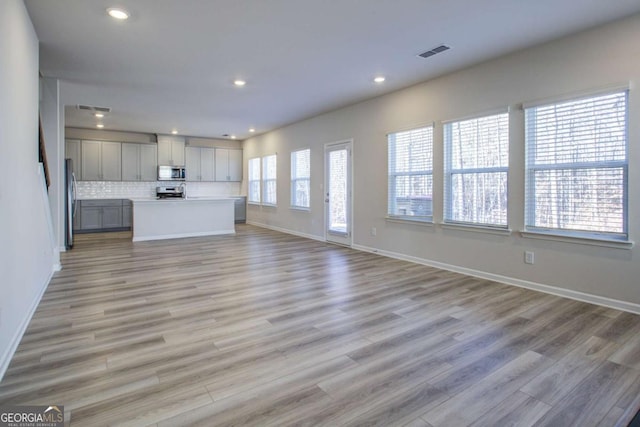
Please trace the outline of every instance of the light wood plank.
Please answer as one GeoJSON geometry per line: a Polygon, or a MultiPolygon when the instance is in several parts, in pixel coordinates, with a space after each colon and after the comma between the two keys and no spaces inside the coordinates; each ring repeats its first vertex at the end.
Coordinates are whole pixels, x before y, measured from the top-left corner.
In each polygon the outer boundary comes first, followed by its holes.
{"type": "Polygon", "coordinates": [[[79,236],[73,250],[62,254],[63,271],[55,273],[0,385],[0,405],[64,403],[68,425],[257,425],[264,426],[313,425],[407,425],[418,427],[445,425],[570,425],[625,424],[640,406],[640,369],[638,359],[640,316],[566,299],[241,224],[236,235],[131,243],[129,234],[79,236]]]}

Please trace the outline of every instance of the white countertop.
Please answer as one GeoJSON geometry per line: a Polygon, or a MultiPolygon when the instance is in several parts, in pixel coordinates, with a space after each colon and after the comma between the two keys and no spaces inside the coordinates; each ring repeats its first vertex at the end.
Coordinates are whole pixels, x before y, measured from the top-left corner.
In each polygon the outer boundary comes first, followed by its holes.
{"type": "MultiPolygon", "coordinates": [[[[136,200],[143,201],[158,200],[154,197],[135,197],[119,195],[120,196],[100,196],[80,197],[76,199],[79,200],[136,200]]],[[[243,197],[247,196],[239,195],[228,195],[224,196],[199,196],[187,197],[187,200],[193,200],[208,199],[212,200],[227,199],[234,199],[243,197]]],[[[183,200],[182,198],[177,200],[183,200]]]]}
{"type": "Polygon", "coordinates": [[[159,199],[154,197],[152,198],[130,198],[130,200],[135,203],[158,203],[177,202],[181,203],[190,202],[220,201],[227,201],[234,200],[238,197],[230,196],[207,196],[205,197],[197,197],[175,198],[169,198],[159,199]]]}

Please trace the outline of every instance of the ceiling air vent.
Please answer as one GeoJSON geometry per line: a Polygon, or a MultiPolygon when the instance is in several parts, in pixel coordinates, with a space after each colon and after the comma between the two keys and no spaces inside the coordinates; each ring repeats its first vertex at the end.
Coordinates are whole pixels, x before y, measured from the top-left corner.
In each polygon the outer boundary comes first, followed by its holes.
{"type": "Polygon", "coordinates": [[[441,45],[418,55],[419,56],[423,58],[427,58],[450,49],[450,47],[445,45],[441,45]]]}
{"type": "Polygon", "coordinates": [[[111,112],[111,108],[107,107],[92,106],[79,104],[75,107],[79,110],[84,110],[94,112],[100,112],[107,113],[111,112]]]}

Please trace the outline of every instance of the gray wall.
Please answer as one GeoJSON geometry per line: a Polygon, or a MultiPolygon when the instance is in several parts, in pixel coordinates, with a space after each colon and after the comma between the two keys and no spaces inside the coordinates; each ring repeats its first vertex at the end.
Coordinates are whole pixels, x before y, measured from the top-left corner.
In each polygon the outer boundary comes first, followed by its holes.
{"type": "Polygon", "coordinates": [[[638,249],[629,250],[523,238],[518,231],[524,229],[524,139],[522,102],[594,90],[612,85],[631,84],[629,103],[630,188],[629,231],[632,239],[640,239],[640,198],[638,188],[640,180],[640,98],[634,86],[640,79],[640,14],[624,20],[500,58],[387,95],[334,111],[244,141],[245,183],[248,159],[278,152],[278,205],[275,209],[249,205],[247,221],[319,239],[324,239],[323,190],[323,148],[325,143],[354,138],[354,247],[371,250],[519,285],[532,287],[636,311],[640,311],[640,264],[638,249]],[[443,173],[442,122],[506,107],[512,107],[510,117],[509,223],[513,233],[507,237],[478,232],[446,229],[439,225],[425,226],[385,221],[387,189],[387,154],[386,133],[435,122],[434,173],[434,221],[442,221],[443,173]],[[302,212],[289,209],[290,151],[310,146],[312,158],[311,212],[302,212]],[[536,265],[524,265],[524,250],[535,251],[536,265]],[[377,227],[377,237],[370,234],[371,227],[377,227]]]}
{"type": "Polygon", "coordinates": [[[52,275],[54,263],[55,245],[49,214],[48,198],[43,186],[43,180],[38,161],[38,107],[39,103],[38,50],[38,40],[22,0],[2,0],[0,4],[0,97],[0,158],[4,159],[3,166],[5,182],[0,188],[0,284],[0,377],[3,375],[33,312],[52,275]]]}

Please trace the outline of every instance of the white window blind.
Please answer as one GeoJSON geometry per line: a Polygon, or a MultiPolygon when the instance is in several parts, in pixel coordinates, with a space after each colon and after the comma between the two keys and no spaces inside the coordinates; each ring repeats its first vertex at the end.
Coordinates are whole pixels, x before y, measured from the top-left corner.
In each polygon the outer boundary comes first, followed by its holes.
{"type": "Polygon", "coordinates": [[[509,131],[508,113],[497,114],[468,120],[452,122],[444,125],[445,155],[445,207],[444,218],[446,222],[507,228],[507,188],[509,131]]]}
{"type": "Polygon", "coordinates": [[[277,205],[276,188],[277,179],[276,166],[276,154],[273,155],[265,156],[262,160],[262,176],[263,194],[262,205],[277,205]]]}
{"type": "Polygon", "coordinates": [[[432,221],[432,195],[433,179],[432,175],[433,159],[433,126],[388,134],[388,215],[392,217],[405,217],[417,220],[432,221]]]}
{"type": "Polygon", "coordinates": [[[248,202],[253,203],[260,203],[261,199],[261,181],[260,158],[253,158],[249,159],[248,166],[248,202]]]}
{"type": "Polygon", "coordinates": [[[526,226],[527,230],[558,232],[579,237],[597,234],[619,239],[627,239],[627,177],[628,169],[627,146],[627,91],[614,93],[535,107],[525,109],[526,133],[526,226]]]}
{"type": "Polygon", "coordinates": [[[291,206],[301,208],[310,208],[310,149],[293,151],[291,154],[291,206]]]}

